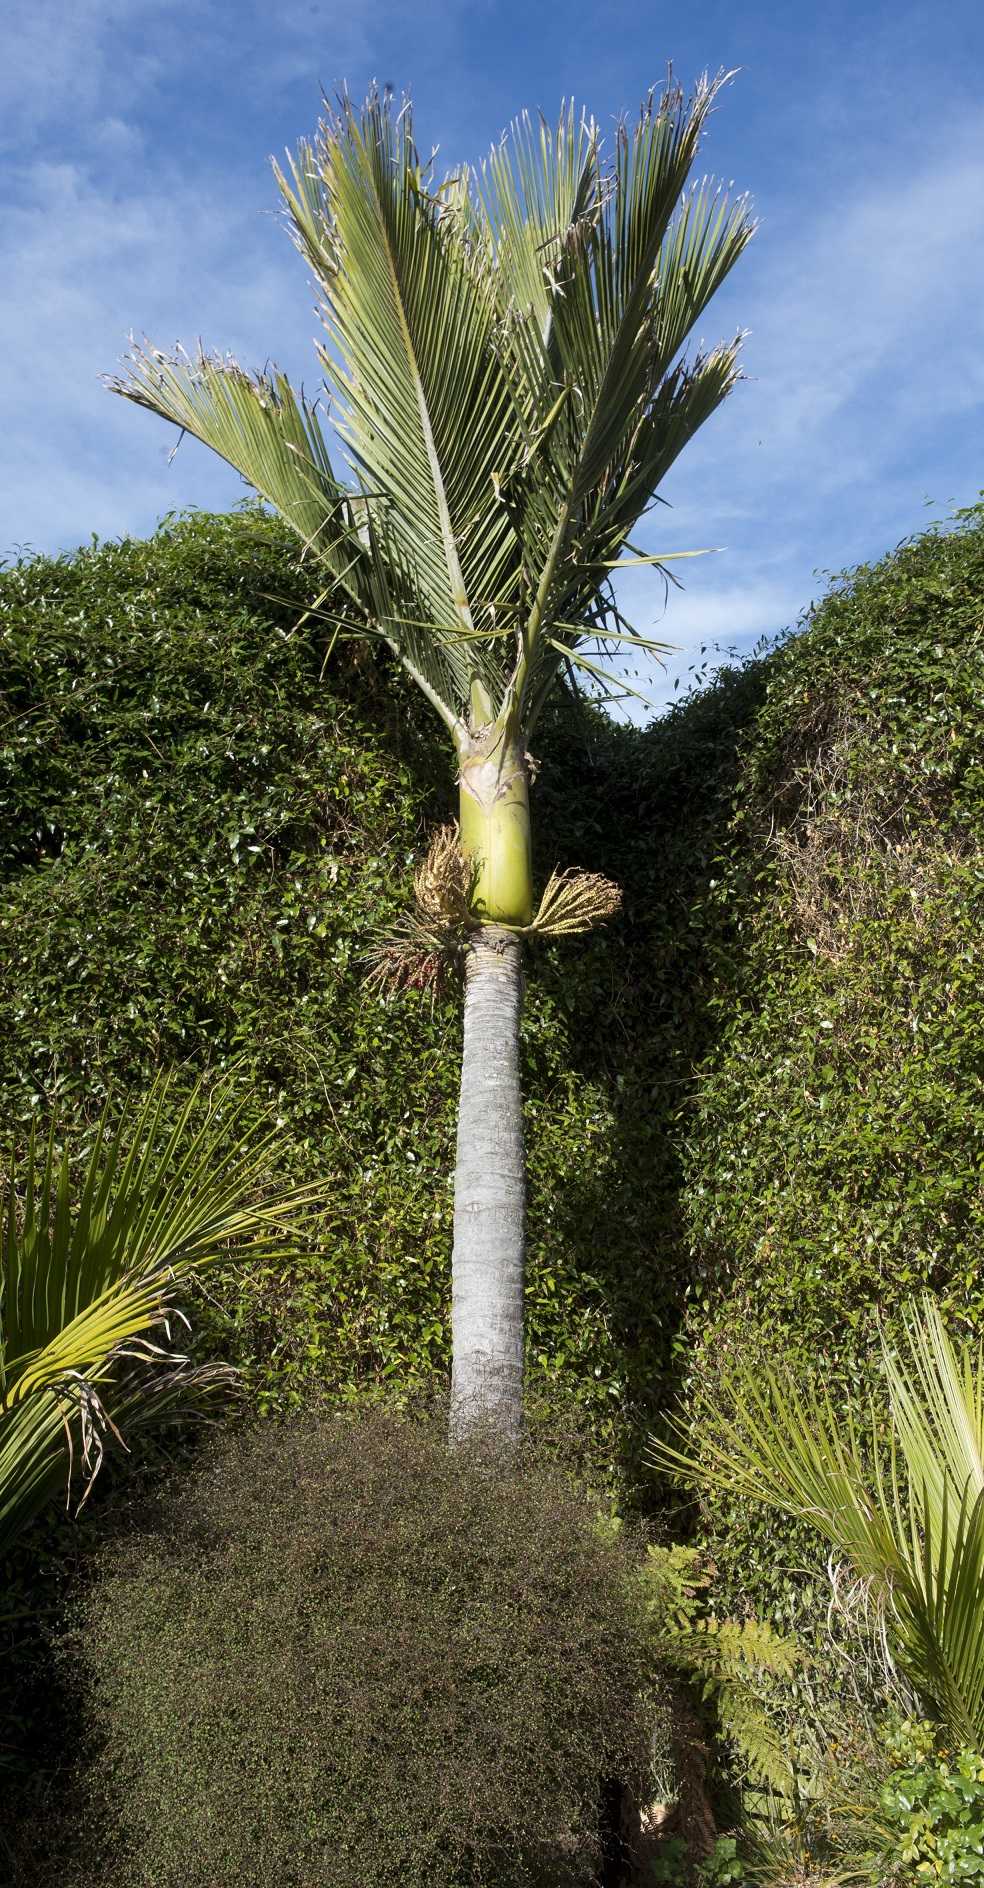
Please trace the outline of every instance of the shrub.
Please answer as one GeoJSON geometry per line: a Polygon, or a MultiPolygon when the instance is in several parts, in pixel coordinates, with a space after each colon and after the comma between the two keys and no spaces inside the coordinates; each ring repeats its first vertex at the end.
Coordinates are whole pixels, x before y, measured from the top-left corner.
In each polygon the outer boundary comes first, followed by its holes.
{"type": "Polygon", "coordinates": [[[639,1780],[646,1749],[643,1635],[624,1550],[592,1523],[590,1506],[556,1472],[529,1465],[501,1479],[478,1457],[449,1456],[437,1423],[412,1423],[377,1414],[275,1427],[221,1440],[189,1480],[174,1485],[136,1532],[110,1542],[74,1634],[101,1741],[85,1784],[92,1807],[116,1831],[104,1864],[114,1888],[371,1888],[587,1881],[597,1865],[599,1806],[607,1779],[639,1780]]]}
{"type": "Polygon", "coordinates": [[[881,1809],[893,1832],[880,1861],[892,1878],[930,1883],[980,1879],[984,1874],[984,1756],[967,1745],[956,1750],[939,1747],[933,1725],[907,1720],[888,1742],[895,1767],[881,1794],[881,1809]]]}

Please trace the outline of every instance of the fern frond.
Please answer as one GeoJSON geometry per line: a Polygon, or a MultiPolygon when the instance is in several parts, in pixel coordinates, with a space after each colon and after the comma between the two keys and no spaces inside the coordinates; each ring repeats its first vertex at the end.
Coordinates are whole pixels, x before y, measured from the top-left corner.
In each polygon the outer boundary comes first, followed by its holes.
{"type": "Polygon", "coordinates": [[[752,1782],[784,1799],[792,1799],[797,1787],[797,1773],[785,1738],[781,1735],[767,1706],[746,1684],[731,1682],[715,1683],[709,1680],[704,1693],[715,1702],[723,1736],[735,1749],[752,1782]]]}
{"type": "Polygon", "coordinates": [[[753,1617],[740,1621],[729,1619],[719,1622],[713,1616],[700,1621],[693,1629],[694,1654],[723,1681],[747,1672],[790,1678],[804,1657],[797,1641],[777,1635],[768,1622],[753,1617]]]}

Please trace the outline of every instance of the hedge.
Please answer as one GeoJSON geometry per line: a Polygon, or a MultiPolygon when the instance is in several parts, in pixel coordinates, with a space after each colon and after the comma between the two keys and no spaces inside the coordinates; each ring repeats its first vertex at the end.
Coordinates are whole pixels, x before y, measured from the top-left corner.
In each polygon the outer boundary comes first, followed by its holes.
{"type": "MultiPolygon", "coordinates": [[[[597,1455],[616,1467],[624,1498],[650,1499],[640,1442],[694,1365],[765,1325],[801,1358],[853,1373],[879,1318],[927,1284],[966,1327],[984,1323],[978,1261],[984,1116],[980,933],[984,887],[984,511],[976,508],[838,581],[799,628],[641,730],[616,726],[564,697],[543,731],[534,806],[540,877],[556,863],[605,870],[625,888],[624,915],[587,940],[541,948],[532,962],[523,1044],[530,1169],[529,1361],[533,1388],[573,1405],[597,1455]]],[[[366,646],[337,644],[303,612],[313,585],[275,521],[248,507],[228,517],[169,518],[154,537],[25,562],[1,574],[0,1097],[15,1138],[33,1112],[58,1107],[67,1131],[90,1123],[109,1086],[144,1086],[159,1067],[236,1068],[253,1110],[281,1122],[278,1170],[324,1181],[326,1205],[311,1251],[292,1268],[233,1273],[198,1319],[201,1341],[236,1358],[260,1411],[421,1388],[447,1368],[451,1165],[460,1019],[457,995],[386,1002],[366,989],[361,958],[372,932],[403,908],[428,830],[453,812],[454,786],[426,705],[366,646]]]]}
{"type": "MultiPolygon", "coordinates": [[[[251,511],[166,520],[152,541],[96,545],[67,559],[27,561],[0,576],[3,854],[0,863],[0,1094],[6,1122],[21,1140],[31,1115],[57,1108],[66,1132],[86,1129],[110,1089],[143,1088],[163,1065],[195,1075],[233,1066],[255,1116],[279,1121],[278,1172],[323,1181],[326,1205],[311,1252],[292,1268],[237,1271],[195,1323],[202,1344],[233,1356],[260,1411],[426,1386],[448,1362],[451,1171],[460,1023],[458,995],[387,1002],[366,990],[362,955],[374,931],[405,907],[429,828],[453,814],[455,789],[428,706],[364,645],[328,646],[317,621],[299,624],[312,584],[275,522],[251,511]]],[[[645,737],[562,702],[543,736],[536,814],[541,878],[555,863],[607,870],[626,888],[625,917],[589,939],[541,949],[532,963],[523,1044],[530,1166],[529,1350],[533,1387],[574,1402],[603,1456],[630,1463],[670,1378],[688,1261],[679,1213],[681,1112],[708,1035],[706,951],[698,900],[717,847],[738,722],[756,687],[737,677],[723,696],[645,737]]]]}

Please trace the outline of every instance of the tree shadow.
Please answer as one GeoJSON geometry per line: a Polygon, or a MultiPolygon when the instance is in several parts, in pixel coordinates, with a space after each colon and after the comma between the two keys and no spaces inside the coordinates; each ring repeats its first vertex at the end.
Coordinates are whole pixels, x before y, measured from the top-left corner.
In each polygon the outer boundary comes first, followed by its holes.
{"type": "Polygon", "coordinates": [[[742,984],[744,951],[739,925],[715,891],[730,837],[743,743],[765,697],[768,656],[727,671],[646,730],[618,728],[599,717],[577,720],[573,706],[562,701],[545,730],[534,820],[541,877],[556,863],[606,873],[623,887],[623,911],[604,931],[540,950],[531,968],[526,1090],[530,1100],[530,1234],[532,1296],[540,1274],[565,1272],[569,1304],[581,1289],[582,1348],[575,1361],[607,1397],[619,1467],[630,1501],[650,1507],[656,1486],[641,1464],[646,1436],[676,1401],[689,1353],[687,1322],[702,1300],[686,1194],[691,1179],[687,1129],[701,1067],[720,1031],[721,1006],[742,984]],[[541,1184],[536,1148],[557,1129],[549,1121],[551,1095],[589,1127],[580,1159],[570,1150],[561,1182],[556,1159],[543,1162],[549,1183],[541,1184]]]}

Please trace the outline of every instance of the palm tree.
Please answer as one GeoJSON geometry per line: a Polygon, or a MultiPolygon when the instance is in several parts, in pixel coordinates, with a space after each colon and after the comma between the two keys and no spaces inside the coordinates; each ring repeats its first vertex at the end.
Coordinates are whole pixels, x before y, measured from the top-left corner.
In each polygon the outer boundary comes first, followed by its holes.
{"type": "Polygon", "coordinates": [[[899,1667],[956,1741],[984,1749],[984,1358],[950,1342],[935,1304],[928,1296],[906,1317],[906,1344],[902,1354],[881,1343],[890,1417],[874,1400],[849,1395],[842,1415],[834,1411],[827,1390],[811,1384],[798,1389],[789,1372],[738,1359],[725,1364],[716,1387],[700,1389],[686,1432],[702,1436],[696,1452],[653,1441],[648,1454],[653,1465],[702,1485],[742,1495],[809,1523],[846,1560],[880,1606],[899,1667]],[[727,1433],[722,1430],[723,1409],[729,1410],[727,1433]]]}
{"type": "Polygon", "coordinates": [[[129,1116],[124,1112],[113,1129],[104,1112],[74,1195],[67,1147],[58,1159],[54,1122],[41,1149],[32,1130],[22,1189],[12,1159],[0,1215],[0,1552],[4,1551],[52,1497],[69,1489],[77,1460],[88,1485],[101,1465],[106,1434],[193,1411],[236,1375],[223,1365],[190,1366],[188,1358],[167,1347],[176,1291],[238,1241],[255,1255],[284,1240],[288,1211],[306,1197],[296,1190],[260,1198],[257,1189],[269,1144],[236,1133],[236,1113],[220,1090],[213,1094],[203,1121],[193,1124],[201,1094],[193,1091],[170,1128],[164,1127],[168,1088],[165,1081],[129,1116]]]}
{"type": "MultiPolygon", "coordinates": [[[[583,675],[607,693],[621,687],[598,652],[657,648],[624,622],[612,592],[612,572],[625,564],[661,564],[631,547],[630,534],[678,453],[736,383],[738,341],[684,360],[685,341],[752,233],[745,204],[706,183],[687,183],[719,84],[702,82],[689,104],[675,83],[646,103],[635,126],[620,125],[607,160],[596,127],[565,109],[555,133],[524,115],[477,173],[464,168],[439,183],[417,155],[408,104],[398,114],[374,93],[360,113],[344,98],[278,179],[294,240],[314,273],[327,340],[319,350],[351,476],[336,476],[316,410],[275,368],[253,377],[229,358],[134,347],[112,388],[200,438],[229,461],[296,531],[326,584],[316,604],[340,633],[378,637],[420,687],[453,742],[460,778],[460,849],[468,871],[465,1024],[456,1172],[453,1274],[453,1433],[490,1421],[509,1439],[518,1435],[522,1404],[525,1175],[517,1041],[522,998],[522,935],[533,923],[528,746],[557,677],[583,675]]],[[[591,922],[590,897],[572,914],[556,881],[551,888],[554,929],[591,922]]]]}

